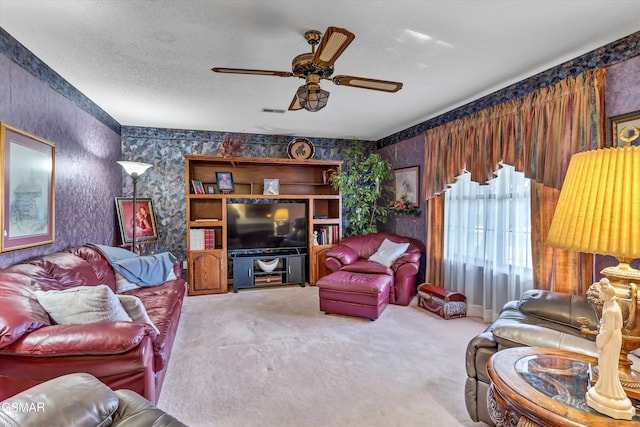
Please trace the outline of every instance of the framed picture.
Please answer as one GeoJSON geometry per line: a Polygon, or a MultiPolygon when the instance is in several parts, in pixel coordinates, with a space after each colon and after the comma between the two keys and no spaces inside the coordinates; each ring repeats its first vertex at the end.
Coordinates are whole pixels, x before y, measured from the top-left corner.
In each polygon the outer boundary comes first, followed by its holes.
{"type": "Polygon", "coordinates": [[[205,194],[203,185],[201,181],[198,181],[192,180],[192,184],[194,192],[194,194],[205,194]]]}
{"type": "Polygon", "coordinates": [[[279,179],[264,179],[264,185],[263,194],[266,195],[278,195],[279,193],[279,179]]]}
{"type": "Polygon", "coordinates": [[[206,183],[202,185],[204,185],[204,189],[206,194],[214,194],[216,193],[215,188],[215,184],[213,183],[206,183]]]}
{"type": "Polygon", "coordinates": [[[135,222],[136,228],[136,243],[140,242],[156,240],[159,238],[156,224],[155,213],[151,198],[136,198],[136,213],[134,219],[133,198],[118,197],[116,200],[116,207],[121,236],[121,240],[123,244],[131,244],[133,239],[133,227],[135,222]]]}
{"type": "Polygon", "coordinates": [[[419,166],[410,167],[394,170],[394,186],[395,192],[394,201],[400,201],[404,198],[410,203],[415,206],[419,206],[418,198],[420,193],[419,190],[419,166]]]}
{"type": "Polygon", "coordinates": [[[55,236],[54,182],[55,172],[55,144],[13,127],[0,123],[0,147],[3,167],[2,182],[3,200],[1,210],[2,237],[0,246],[2,251],[10,251],[53,243],[55,236]]]}
{"type": "Polygon", "coordinates": [[[232,192],[234,189],[234,185],[231,172],[216,172],[216,176],[218,191],[225,193],[232,192]]]}
{"type": "Polygon", "coordinates": [[[632,145],[640,145],[640,111],[635,111],[633,112],[609,118],[610,125],[609,128],[610,137],[614,147],[618,146],[623,148],[626,144],[628,140],[632,145]]]}

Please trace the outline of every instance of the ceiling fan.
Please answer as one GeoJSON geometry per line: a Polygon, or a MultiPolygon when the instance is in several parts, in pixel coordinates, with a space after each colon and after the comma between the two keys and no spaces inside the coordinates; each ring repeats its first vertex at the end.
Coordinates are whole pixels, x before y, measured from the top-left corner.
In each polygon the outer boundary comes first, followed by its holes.
{"type": "Polygon", "coordinates": [[[334,73],[333,65],[337,59],[355,38],[354,34],[343,28],[335,27],[328,27],[324,35],[316,30],[308,30],[304,36],[311,48],[311,52],[298,55],[292,61],[292,71],[278,71],[214,67],[211,71],[225,73],[274,76],[285,77],[296,77],[305,79],[306,83],[298,88],[288,109],[292,111],[303,109],[314,112],[325,107],[329,96],[329,92],[321,89],[319,83],[321,79],[331,80],[335,84],[388,92],[396,92],[402,88],[403,83],[397,82],[344,75],[330,76],[334,73]]]}

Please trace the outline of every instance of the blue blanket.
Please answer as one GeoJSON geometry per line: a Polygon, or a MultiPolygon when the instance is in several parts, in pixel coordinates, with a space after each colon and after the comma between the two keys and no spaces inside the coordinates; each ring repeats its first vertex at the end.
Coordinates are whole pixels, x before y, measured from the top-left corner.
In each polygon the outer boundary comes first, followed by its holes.
{"type": "Polygon", "coordinates": [[[110,263],[114,270],[121,274],[129,281],[140,286],[155,286],[164,283],[172,271],[177,258],[172,253],[168,252],[145,256],[139,256],[125,249],[116,247],[87,243],[86,245],[99,251],[110,263]]]}

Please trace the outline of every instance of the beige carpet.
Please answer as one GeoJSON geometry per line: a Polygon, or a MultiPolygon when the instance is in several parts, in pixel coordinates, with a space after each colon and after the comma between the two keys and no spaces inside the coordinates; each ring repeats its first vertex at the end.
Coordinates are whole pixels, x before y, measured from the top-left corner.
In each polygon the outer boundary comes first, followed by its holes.
{"type": "Polygon", "coordinates": [[[487,326],[480,319],[468,318],[445,320],[416,307],[415,299],[409,307],[389,305],[377,321],[327,314],[319,312],[317,287],[288,287],[245,290],[235,294],[187,297],[163,389],[158,405],[190,426],[323,426],[478,426],[469,419],[464,405],[465,353],[468,341],[487,326]]]}

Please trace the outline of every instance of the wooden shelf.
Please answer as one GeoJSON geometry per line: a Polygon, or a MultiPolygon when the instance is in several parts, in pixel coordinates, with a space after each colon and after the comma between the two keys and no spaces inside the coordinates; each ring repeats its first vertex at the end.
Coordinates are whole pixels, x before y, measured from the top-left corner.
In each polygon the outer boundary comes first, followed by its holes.
{"type": "MultiPolygon", "coordinates": [[[[305,201],[308,207],[307,240],[308,254],[305,259],[306,266],[305,271],[309,272],[309,280],[315,283],[315,278],[323,274],[323,266],[318,265],[316,261],[320,246],[313,246],[313,232],[329,227],[337,235],[333,240],[339,240],[342,232],[341,199],[340,191],[335,189],[325,181],[327,173],[342,168],[342,161],[259,158],[240,158],[230,159],[214,156],[185,155],[187,192],[187,248],[191,247],[189,228],[215,229],[215,248],[210,250],[187,250],[189,281],[189,295],[228,292],[227,276],[228,255],[227,250],[227,203],[234,199],[279,200],[296,200],[305,201]],[[234,185],[234,192],[209,194],[191,194],[191,181],[199,181],[209,184],[216,184],[216,172],[231,172],[234,185]],[[281,195],[263,195],[264,179],[278,179],[281,195]]],[[[322,248],[331,248],[328,244],[322,248]]]]}

